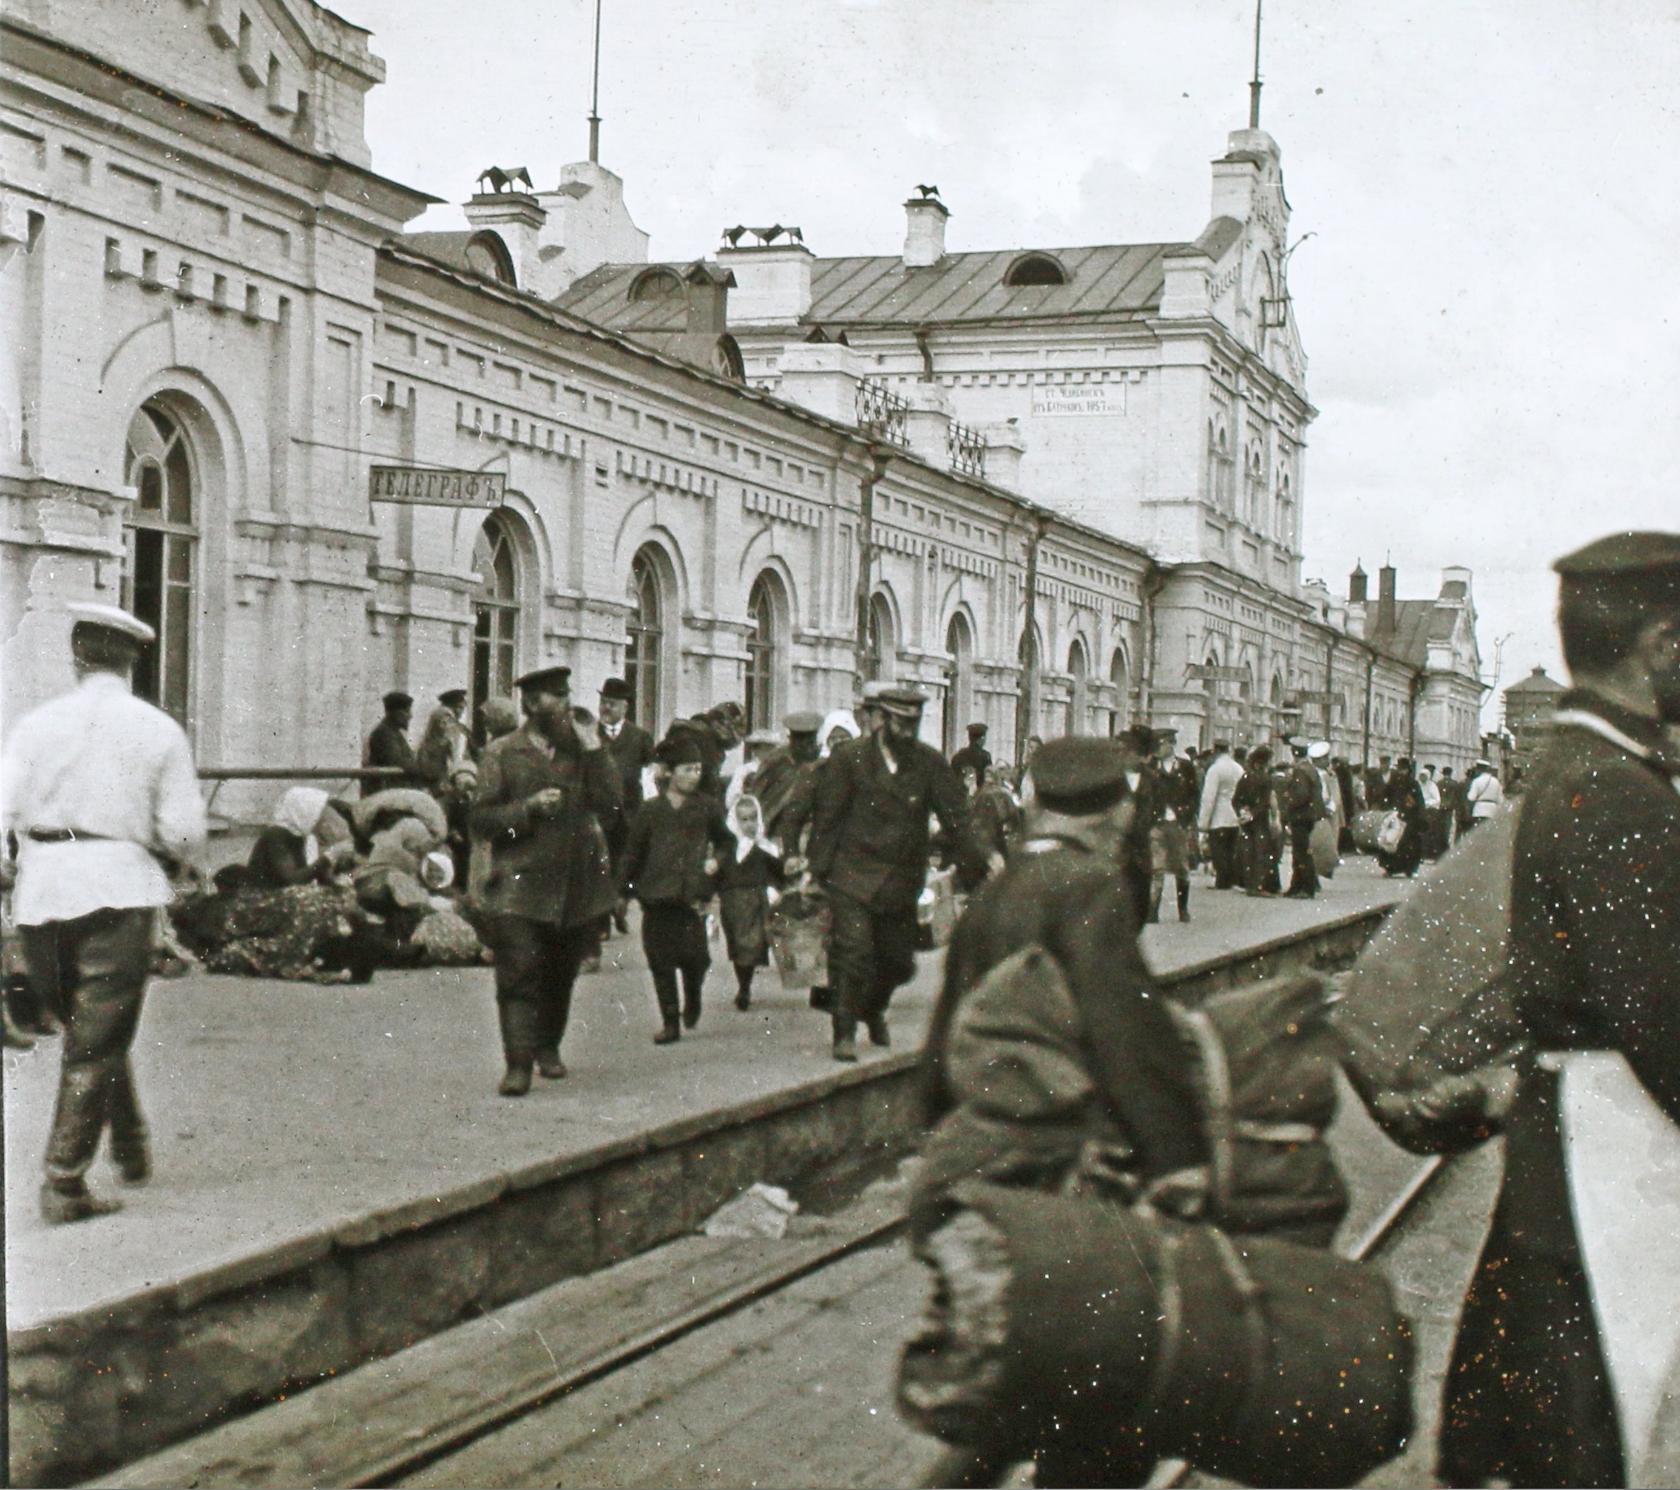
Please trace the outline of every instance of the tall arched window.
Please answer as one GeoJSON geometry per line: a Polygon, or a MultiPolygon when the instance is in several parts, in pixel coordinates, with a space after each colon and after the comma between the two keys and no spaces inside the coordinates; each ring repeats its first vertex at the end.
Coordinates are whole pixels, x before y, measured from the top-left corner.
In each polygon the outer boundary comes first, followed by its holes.
{"type": "Polygon", "coordinates": [[[480,583],[474,599],[475,628],[471,688],[474,719],[488,698],[512,696],[518,661],[520,587],[518,549],[510,518],[497,512],[486,520],[475,543],[472,563],[480,583]]]}
{"type": "Polygon", "coordinates": [[[1129,693],[1130,689],[1129,668],[1126,654],[1122,648],[1117,647],[1113,655],[1109,675],[1114,691],[1114,705],[1110,713],[1109,735],[1116,736],[1129,725],[1130,704],[1129,693]]]}
{"type": "Polygon", "coordinates": [[[869,609],[865,681],[893,681],[896,669],[896,643],[890,605],[884,596],[878,593],[872,597],[869,609]]]}
{"type": "Polygon", "coordinates": [[[630,610],[627,631],[625,676],[632,695],[631,709],[634,720],[652,732],[658,732],[662,684],[662,663],[665,637],[664,592],[656,557],[645,547],[633,558],[629,587],[630,610]]]}
{"type": "Polygon", "coordinates": [[[1065,733],[1069,735],[1083,734],[1087,720],[1087,701],[1088,661],[1085,646],[1081,640],[1075,639],[1071,645],[1068,660],[1068,670],[1070,677],[1070,692],[1067,710],[1065,733]]]}
{"type": "Polygon", "coordinates": [[[1199,743],[1202,748],[1210,747],[1213,737],[1223,734],[1226,706],[1222,693],[1222,688],[1215,671],[1221,665],[1217,655],[1209,653],[1205,662],[1206,671],[1203,678],[1204,690],[1207,698],[1206,713],[1203,723],[1203,736],[1199,743]]]}
{"type": "Polygon", "coordinates": [[[776,581],[768,574],[762,574],[755,581],[749,594],[748,611],[750,626],[746,641],[747,660],[745,711],[748,731],[775,727],[777,718],[777,678],[781,663],[776,581]]]}
{"type": "Polygon", "coordinates": [[[130,423],[125,450],[125,483],[138,492],[125,517],[125,560],[121,595],[128,608],[157,632],[157,643],[143,650],[133,672],[134,693],[160,706],[186,728],[191,724],[192,677],[197,608],[196,600],[198,529],[193,461],[182,428],[163,406],[153,400],[143,405],[130,423]]]}
{"type": "Polygon", "coordinates": [[[944,751],[949,756],[960,748],[966,737],[964,732],[973,715],[972,684],[972,634],[965,616],[959,613],[952,616],[946,635],[947,652],[945,701],[942,737],[944,751]]]}

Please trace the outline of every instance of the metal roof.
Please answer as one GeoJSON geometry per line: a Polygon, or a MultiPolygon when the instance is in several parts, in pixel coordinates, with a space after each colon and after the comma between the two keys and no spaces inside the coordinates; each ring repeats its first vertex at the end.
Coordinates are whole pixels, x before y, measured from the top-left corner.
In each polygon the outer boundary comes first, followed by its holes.
{"type": "Polygon", "coordinates": [[[1504,690],[1504,694],[1555,694],[1565,691],[1565,685],[1547,675],[1542,667],[1537,666],[1527,678],[1507,686],[1504,690]]]}
{"type": "MultiPolygon", "coordinates": [[[[1218,218],[1193,242],[980,251],[947,254],[932,266],[911,268],[898,255],[815,258],[812,262],[812,304],[800,323],[817,325],[910,324],[1142,316],[1158,312],[1164,279],[1164,258],[1197,251],[1219,259],[1239,237],[1243,226],[1232,218],[1218,218]],[[1011,265],[1030,254],[1056,259],[1067,275],[1066,284],[1011,286],[1003,282],[1011,265]]],[[[658,301],[629,301],[629,286],[651,266],[644,264],[602,265],[572,285],[555,303],[576,314],[620,330],[669,330],[668,309],[658,301]]],[[[690,266],[664,266],[679,274],[690,266]]]]}
{"type": "MultiPolygon", "coordinates": [[[[680,282],[673,293],[632,300],[628,297],[632,284],[651,271],[668,271],[680,281],[695,268],[693,260],[686,263],[603,264],[577,280],[552,302],[570,313],[625,334],[682,332],[687,325],[687,298],[680,282]]],[[[708,271],[719,271],[721,267],[710,263],[702,266],[708,271]]]]}

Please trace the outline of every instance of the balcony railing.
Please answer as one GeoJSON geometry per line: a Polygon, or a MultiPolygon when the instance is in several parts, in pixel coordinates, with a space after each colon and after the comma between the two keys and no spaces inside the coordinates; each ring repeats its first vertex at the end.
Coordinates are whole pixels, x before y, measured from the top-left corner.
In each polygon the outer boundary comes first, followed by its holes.
{"type": "Polygon", "coordinates": [[[857,384],[855,408],[858,427],[870,437],[902,446],[908,445],[907,415],[908,407],[906,400],[891,391],[886,385],[870,379],[860,379],[857,384]]]}
{"type": "Polygon", "coordinates": [[[984,438],[977,430],[952,420],[947,430],[947,452],[951,470],[984,480],[986,448],[984,438]]]}

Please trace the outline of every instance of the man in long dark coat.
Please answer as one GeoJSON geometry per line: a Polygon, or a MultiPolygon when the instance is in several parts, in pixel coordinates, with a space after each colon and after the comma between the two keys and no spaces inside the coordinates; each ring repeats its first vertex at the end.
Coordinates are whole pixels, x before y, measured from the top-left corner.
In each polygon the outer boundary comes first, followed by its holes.
{"type": "Polygon", "coordinates": [[[494,953],[498,1011],[507,1070],[499,1089],[502,1096],[521,1097],[529,1090],[534,1065],[550,1080],[567,1075],[559,1051],[569,1018],[573,986],[582,962],[596,951],[605,919],[617,901],[603,822],[611,822],[621,807],[617,767],[601,745],[598,728],[588,714],[575,715],[571,707],[568,667],[549,667],[518,679],[526,723],[486,749],[470,821],[472,830],[490,844],[491,868],[482,894],[494,953]]]}
{"type": "Polygon", "coordinates": [[[1527,1486],[1672,1484],[1672,1470],[1644,1466],[1602,1309],[1621,1301],[1661,1360],[1673,1359],[1674,1310],[1654,1305],[1657,1278],[1673,1287],[1673,1236],[1635,1263],[1636,1278],[1587,1277],[1595,1217],[1578,1207],[1566,1153],[1582,1136],[1564,1123],[1583,1052],[1618,1052],[1638,1083],[1618,1107],[1655,1104],[1654,1126],[1668,1138],[1631,1146],[1631,1187],[1611,1219],[1611,1231],[1636,1224],[1639,1211],[1663,1202],[1656,1163],[1680,1137],[1680,996],[1680,765],[1664,727],[1680,724],[1680,534],[1629,533],[1607,538],[1561,560],[1560,634],[1574,686],[1559,697],[1548,749],[1532,775],[1516,832],[1512,879],[1511,968],[1519,1015],[1542,1055],[1525,1075],[1507,1126],[1505,1177],[1486,1247],[1466,1301],[1448,1384],[1442,1432],[1442,1474],[1447,1484],[1508,1483],[1527,1486]]]}
{"type": "Polygon", "coordinates": [[[798,845],[782,838],[781,825],[795,793],[803,768],[814,764],[820,757],[818,734],[822,721],[822,715],[804,711],[788,714],[782,722],[788,733],[788,742],[770,753],[757,767],[751,789],[760,802],[765,836],[781,841],[785,852],[795,852],[798,845]]]}
{"type": "Polygon", "coordinates": [[[968,744],[955,752],[951,758],[951,766],[960,775],[965,766],[972,770],[977,787],[984,782],[986,769],[992,765],[992,756],[985,746],[989,728],[982,722],[973,722],[967,728],[968,744]]]}
{"type": "Polygon", "coordinates": [[[963,866],[984,865],[986,858],[973,837],[967,802],[955,773],[938,752],[917,738],[925,696],[914,689],[888,688],[872,702],[886,717],[881,732],[838,747],[818,777],[808,858],[813,872],[830,897],[829,971],[838,1004],[833,1016],[833,1054],[838,1061],[856,1061],[856,1027],[863,1022],[874,1045],[890,1044],[885,1012],[893,992],[915,974],[916,904],[925,883],[929,851],[929,813],[936,815],[963,866]]]}

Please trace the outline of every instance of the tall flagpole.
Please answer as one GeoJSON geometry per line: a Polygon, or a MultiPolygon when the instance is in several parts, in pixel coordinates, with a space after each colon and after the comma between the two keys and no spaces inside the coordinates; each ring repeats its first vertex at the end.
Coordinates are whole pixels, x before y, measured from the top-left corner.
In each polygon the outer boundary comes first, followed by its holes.
{"type": "Polygon", "coordinates": [[[596,165],[599,161],[599,144],[600,118],[598,110],[599,89],[601,19],[601,0],[596,0],[595,15],[594,54],[591,111],[589,118],[589,161],[596,165]]]}
{"type": "Polygon", "coordinates": [[[1255,75],[1248,85],[1248,129],[1260,129],[1260,4],[1263,0],[1255,0],[1255,75]]]}

